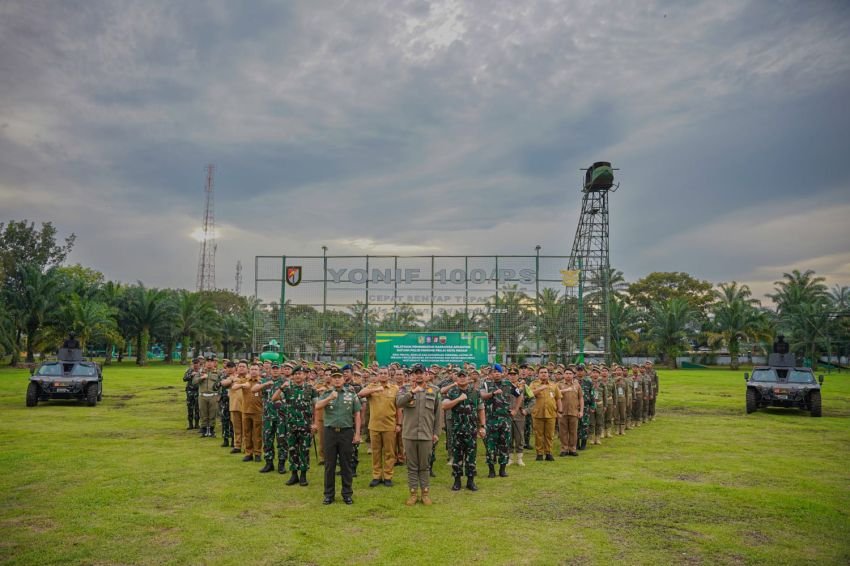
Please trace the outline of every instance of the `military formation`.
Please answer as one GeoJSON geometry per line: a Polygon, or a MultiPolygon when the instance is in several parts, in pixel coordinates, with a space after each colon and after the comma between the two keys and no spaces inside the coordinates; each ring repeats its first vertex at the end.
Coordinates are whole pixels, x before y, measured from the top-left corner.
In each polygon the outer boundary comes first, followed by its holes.
{"type": "Polygon", "coordinates": [[[432,505],[431,486],[440,435],[444,430],[446,456],[452,472],[451,491],[478,491],[478,445],[482,441],[489,478],[506,478],[508,465],[525,466],[524,452],[533,448],[537,461],[554,461],[555,435],[559,442],[558,457],[574,457],[606,440],[653,421],[659,388],[658,376],[651,362],[627,366],[598,364],[491,366],[399,366],[380,367],[358,363],[342,365],[300,362],[225,361],[220,369],[215,355],[196,358],[184,374],[188,430],[198,430],[200,437],[215,438],[217,420],[221,422],[222,445],[245,462],[265,462],[259,473],[290,474],[284,485],[307,487],[312,453],[318,466],[324,466],[323,504],[333,504],[336,499],[336,477],[340,476],[342,502],[353,504],[353,478],[357,476],[360,443],[365,438],[371,462],[370,488],[394,486],[395,467],[406,466],[408,494],[405,505],[432,505]]]}

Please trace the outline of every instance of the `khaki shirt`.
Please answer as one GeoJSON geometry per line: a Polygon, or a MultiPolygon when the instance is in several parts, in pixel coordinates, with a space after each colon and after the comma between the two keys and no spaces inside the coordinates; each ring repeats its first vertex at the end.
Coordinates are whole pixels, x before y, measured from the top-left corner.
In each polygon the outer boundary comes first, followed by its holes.
{"type": "MultiPolygon", "coordinates": [[[[229,397],[230,399],[230,405],[229,407],[231,412],[241,412],[243,405],[243,397],[244,389],[236,390],[231,389],[229,397]]],[[[248,380],[245,378],[241,378],[235,375],[233,375],[232,384],[243,383],[248,380]]]]}
{"type": "Polygon", "coordinates": [[[410,440],[430,440],[439,434],[440,391],[436,386],[426,384],[422,392],[412,393],[413,385],[406,385],[400,389],[396,399],[397,406],[402,409],[403,419],[403,427],[402,438],[410,440]]]}
{"type": "MultiPolygon", "coordinates": [[[[561,393],[556,384],[550,381],[543,389],[535,394],[536,403],[532,410],[532,416],[535,418],[555,418],[557,415],[557,400],[561,399],[561,393]]],[[[543,384],[535,384],[532,388],[541,386],[543,384]]]]}
{"type": "Polygon", "coordinates": [[[262,391],[252,392],[251,387],[260,383],[260,378],[253,379],[249,377],[245,382],[249,385],[242,389],[243,399],[242,412],[249,414],[262,414],[263,410],[263,395],[262,391]]]}
{"type": "MultiPolygon", "coordinates": [[[[394,431],[396,426],[396,400],[399,388],[393,384],[389,383],[379,391],[374,392],[367,397],[370,415],[368,429],[379,432],[385,432],[394,431]]],[[[370,385],[370,388],[380,386],[380,382],[370,385]]]]}
{"type": "Polygon", "coordinates": [[[205,369],[192,374],[192,383],[196,386],[199,393],[217,393],[215,387],[218,377],[215,372],[207,373],[205,369]]]}
{"type": "Polygon", "coordinates": [[[581,402],[583,396],[583,392],[580,385],[574,381],[561,390],[563,402],[564,415],[578,417],[580,416],[581,402]]]}

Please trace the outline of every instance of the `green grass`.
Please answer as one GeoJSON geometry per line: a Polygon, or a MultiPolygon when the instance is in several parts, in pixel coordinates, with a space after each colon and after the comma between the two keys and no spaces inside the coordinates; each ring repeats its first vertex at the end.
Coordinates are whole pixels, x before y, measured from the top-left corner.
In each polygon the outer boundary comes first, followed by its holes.
{"type": "MultiPolygon", "coordinates": [[[[23,405],[28,373],[16,369],[0,372],[0,562],[33,564],[60,562],[83,563],[435,564],[786,563],[847,564],[850,555],[850,375],[827,375],[824,390],[824,418],[816,419],[798,411],[764,410],[745,417],[742,373],[715,370],[660,372],[662,391],[656,421],[584,452],[579,458],[563,458],[554,463],[528,461],[526,468],[509,467],[509,479],[480,479],[480,492],[451,492],[442,440],[433,488],[434,507],[406,508],[404,470],[400,467],[395,488],[370,488],[367,465],[355,481],[355,505],[321,506],[321,467],[309,471],[310,487],[284,487],[285,475],[256,473],[260,465],[244,463],[213,441],[185,431],[185,409],[180,366],[106,367],[104,402],[93,408],[70,402],[51,402],[29,409],[23,405]]],[[[361,447],[361,462],[369,459],[361,447]]]]}

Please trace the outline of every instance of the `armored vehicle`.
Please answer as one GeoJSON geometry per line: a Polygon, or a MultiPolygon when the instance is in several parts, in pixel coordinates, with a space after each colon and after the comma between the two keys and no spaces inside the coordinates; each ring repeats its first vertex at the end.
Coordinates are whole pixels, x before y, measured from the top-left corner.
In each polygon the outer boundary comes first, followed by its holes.
{"type": "Polygon", "coordinates": [[[823,375],[818,376],[817,382],[811,368],[797,367],[794,353],[789,353],[782,336],[774,346],[774,352],[769,355],[767,366],[754,366],[752,375],[744,374],[747,385],[746,396],[746,410],[748,414],[765,407],[780,407],[797,408],[810,411],[811,416],[820,417],[822,413],[821,386],[823,382],[823,375]]]}
{"type": "Polygon", "coordinates": [[[58,360],[45,362],[32,372],[26,395],[26,406],[35,407],[39,401],[46,401],[52,399],[72,399],[85,400],[88,406],[94,406],[102,399],[103,387],[103,378],[101,368],[94,362],[83,360],[81,350],[77,348],[59,348],[58,360]]]}

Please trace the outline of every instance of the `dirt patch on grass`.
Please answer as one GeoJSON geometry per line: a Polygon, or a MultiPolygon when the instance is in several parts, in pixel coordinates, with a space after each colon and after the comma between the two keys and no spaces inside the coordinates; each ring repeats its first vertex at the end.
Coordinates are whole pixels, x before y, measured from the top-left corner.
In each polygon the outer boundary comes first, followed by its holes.
{"type": "Polygon", "coordinates": [[[772,541],[772,539],[763,533],[756,531],[746,531],[742,533],[742,536],[745,544],[749,546],[758,546],[770,544],[772,541]]]}
{"type": "Polygon", "coordinates": [[[680,481],[693,482],[701,482],[701,475],[697,474],[680,474],[675,478],[680,481]]]}
{"type": "Polygon", "coordinates": [[[151,390],[155,391],[162,390],[172,390],[177,388],[174,386],[164,386],[160,387],[152,388],[151,390]]]}
{"type": "Polygon", "coordinates": [[[53,530],[57,527],[57,523],[50,518],[42,517],[31,517],[16,517],[7,519],[0,521],[0,525],[4,531],[22,527],[27,529],[37,534],[42,534],[53,530]]]}
{"type": "Polygon", "coordinates": [[[110,400],[107,405],[108,408],[113,409],[124,409],[127,405],[127,401],[130,401],[137,396],[134,394],[124,394],[122,395],[104,395],[104,400],[110,400]],[[114,399],[114,402],[110,401],[114,399]]]}

